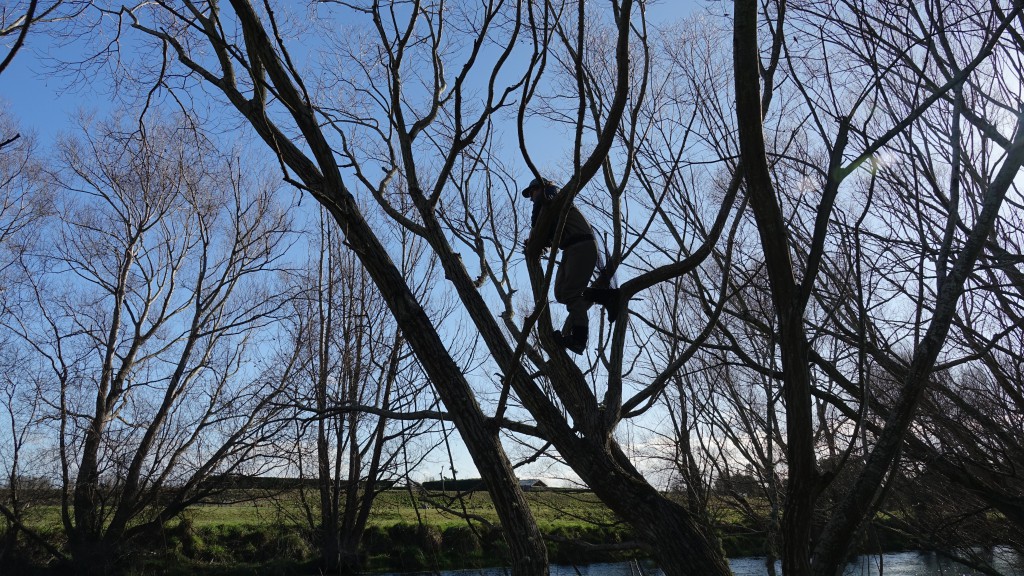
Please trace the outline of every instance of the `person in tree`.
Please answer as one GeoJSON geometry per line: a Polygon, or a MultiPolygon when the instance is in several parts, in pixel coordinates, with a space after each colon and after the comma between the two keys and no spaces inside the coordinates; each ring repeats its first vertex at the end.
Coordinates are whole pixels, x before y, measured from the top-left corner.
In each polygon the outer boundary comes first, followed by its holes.
{"type": "MultiPolygon", "coordinates": [[[[554,292],[556,300],[566,306],[568,314],[561,330],[554,333],[559,345],[579,355],[586,349],[589,332],[588,310],[595,301],[609,308],[609,320],[614,321],[613,303],[617,291],[603,288],[587,288],[599,260],[598,246],[593,230],[584,215],[571,203],[566,215],[564,228],[558,246],[562,256],[554,281],[554,292]]],[[[540,230],[537,224],[545,210],[551,209],[560,189],[549,180],[542,178],[534,178],[523,192],[523,196],[532,199],[531,231],[527,243],[535,236],[545,248],[553,246],[558,222],[558,217],[545,219],[547,226],[540,230]]]]}

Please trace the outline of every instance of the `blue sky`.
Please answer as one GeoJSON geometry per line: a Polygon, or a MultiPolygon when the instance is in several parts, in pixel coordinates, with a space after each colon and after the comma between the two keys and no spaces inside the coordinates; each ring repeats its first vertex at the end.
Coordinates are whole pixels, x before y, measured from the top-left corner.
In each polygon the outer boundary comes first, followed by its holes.
{"type": "Polygon", "coordinates": [[[42,63],[37,50],[41,50],[47,42],[45,37],[34,36],[30,38],[26,45],[0,77],[0,96],[6,104],[10,113],[18,122],[23,130],[37,133],[41,141],[51,141],[53,136],[67,125],[70,115],[81,106],[98,107],[101,100],[67,93],[64,80],[47,77],[41,74],[42,63]]]}

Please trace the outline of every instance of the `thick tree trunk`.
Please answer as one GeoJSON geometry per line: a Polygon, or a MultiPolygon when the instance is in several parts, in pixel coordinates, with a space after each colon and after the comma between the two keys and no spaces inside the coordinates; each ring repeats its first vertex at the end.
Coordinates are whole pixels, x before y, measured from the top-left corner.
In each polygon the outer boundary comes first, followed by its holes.
{"type": "Polygon", "coordinates": [[[339,538],[339,520],[338,497],[336,483],[332,475],[331,452],[328,436],[327,424],[324,415],[327,407],[326,400],[327,395],[325,366],[321,365],[321,374],[317,384],[318,388],[316,401],[320,416],[317,423],[317,444],[318,482],[320,516],[319,537],[320,542],[321,568],[328,574],[336,573],[339,568],[340,547],[339,538]]]}
{"type": "Polygon", "coordinates": [[[760,78],[760,56],[757,29],[758,2],[751,0],[735,0],[734,59],[736,102],[741,158],[750,205],[756,221],[779,325],[779,351],[784,375],[783,392],[786,411],[788,480],[782,524],[783,538],[783,572],[788,576],[809,575],[811,521],[818,485],[813,443],[812,412],[809,364],[809,346],[804,332],[803,309],[787,241],[788,235],[768,168],[762,123],[763,117],[760,78]]]}
{"type": "Polygon", "coordinates": [[[78,475],[75,484],[73,500],[75,523],[68,533],[69,564],[65,568],[68,573],[88,575],[109,573],[114,569],[119,555],[120,539],[110,539],[111,531],[105,530],[100,503],[98,462],[99,448],[103,432],[103,419],[99,417],[93,419],[92,426],[86,434],[78,475]]]}
{"type": "Polygon", "coordinates": [[[78,540],[88,541],[97,539],[101,536],[102,524],[96,505],[99,477],[97,460],[101,434],[99,419],[94,419],[93,426],[87,431],[77,478],[75,482],[73,502],[75,523],[73,534],[69,535],[73,547],[78,540]]]}
{"type": "Polygon", "coordinates": [[[711,576],[732,574],[719,540],[711,527],[701,523],[682,505],[661,494],[643,478],[641,474],[626,461],[616,445],[612,443],[604,450],[575,450],[567,460],[600,499],[634,528],[639,539],[648,544],[652,555],[667,576],[711,576]],[[613,457],[613,452],[619,454],[619,458],[613,457]]]}

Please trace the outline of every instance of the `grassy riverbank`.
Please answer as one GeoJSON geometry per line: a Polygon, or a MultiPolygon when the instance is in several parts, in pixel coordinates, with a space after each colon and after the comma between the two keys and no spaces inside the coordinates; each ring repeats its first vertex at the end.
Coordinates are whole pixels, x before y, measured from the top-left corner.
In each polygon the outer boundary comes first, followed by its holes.
{"type": "MultiPolygon", "coordinates": [[[[316,509],[316,501],[304,503],[299,491],[256,494],[248,490],[225,494],[219,501],[196,506],[169,525],[157,541],[139,543],[135,574],[277,575],[316,574],[316,545],[307,519],[306,504],[316,509]]],[[[473,492],[458,498],[453,494],[436,494],[429,498],[397,489],[379,494],[361,543],[366,570],[377,571],[465,568],[501,565],[507,561],[507,550],[497,526],[498,518],[487,492],[473,492]]],[[[552,563],[579,564],[615,561],[644,556],[642,551],[631,545],[631,530],[589,491],[544,490],[525,494],[546,541],[552,563]]],[[[757,527],[744,524],[739,515],[721,506],[716,519],[727,556],[736,557],[764,554],[764,533],[757,527]]],[[[31,515],[32,524],[53,536],[54,543],[59,545],[57,507],[37,505],[31,515]]]]}
{"type": "MultiPolygon", "coordinates": [[[[404,491],[394,490],[382,493],[375,502],[363,540],[367,570],[413,570],[429,568],[451,568],[499,565],[506,561],[507,551],[497,525],[499,519],[487,492],[471,492],[457,499],[453,493],[426,498],[404,491]]],[[[301,562],[315,559],[303,508],[297,495],[233,504],[210,504],[196,507],[180,522],[168,528],[169,549],[184,560],[227,566],[241,562],[288,558],[301,562]]],[[[618,548],[631,537],[629,528],[588,491],[539,491],[526,494],[538,525],[547,538],[552,561],[564,563],[583,563],[631,558],[637,551],[606,549],[618,548]]]]}

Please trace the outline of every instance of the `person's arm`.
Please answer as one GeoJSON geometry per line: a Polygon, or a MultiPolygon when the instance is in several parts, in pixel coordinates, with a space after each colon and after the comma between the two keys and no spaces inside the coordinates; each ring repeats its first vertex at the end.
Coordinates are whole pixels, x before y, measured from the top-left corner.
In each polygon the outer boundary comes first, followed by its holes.
{"type": "Polygon", "coordinates": [[[556,197],[558,189],[552,186],[547,189],[545,194],[539,195],[533,202],[531,218],[531,228],[524,245],[527,257],[538,256],[548,248],[552,246],[556,223],[550,223],[542,229],[538,228],[538,224],[544,211],[552,204],[552,199],[556,197]]]}
{"type": "Polygon", "coordinates": [[[536,234],[538,238],[543,241],[543,247],[547,248],[552,246],[553,238],[555,230],[553,225],[544,230],[537,230],[536,226],[542,212],[550,205],[552,200],[558,192],[557,188],[549,187],[545,194],[542,195],[533,202],[531,221],[531,236],[536,234]]]}

